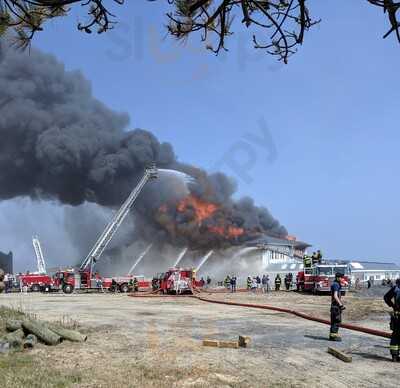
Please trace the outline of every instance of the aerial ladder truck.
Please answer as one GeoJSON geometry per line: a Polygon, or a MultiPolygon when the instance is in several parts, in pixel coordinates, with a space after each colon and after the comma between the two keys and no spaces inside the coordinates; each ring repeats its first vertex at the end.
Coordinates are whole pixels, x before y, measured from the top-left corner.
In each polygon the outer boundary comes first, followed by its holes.
{"type": "Polygon", "coordinates": [[[109,289],[112,287],[118,286],[122,292],[127,292],[129,277],[122,277],[110,279],[101,277],[94,269],[95,264],[100,258],[115,234],[129,213],[140,193],[149,180],[158,178],[158,171],[155,165],[146,168],[142,178],[116,213],[106,227],[86,257],[81,264],[78,271],[73,270],[61,271],[57,272],[55,276],[55,283],[56,287],[61,288],[64,293],[71,293],[76,289],[87,289],[98,288],[109,289]]]}
{"type": "Polygon", "coordinates": [[[18,275],[18,279],[21,289],[25,288],[30,291],[36,292],[41,291],[50,291],[53,285],[53,280],[51,276],[47,274],[46,265],[41,244],[37,236],[33,236],[32,241],[36,258],[37,264],[37,272],[22,274],[18,275]]]}

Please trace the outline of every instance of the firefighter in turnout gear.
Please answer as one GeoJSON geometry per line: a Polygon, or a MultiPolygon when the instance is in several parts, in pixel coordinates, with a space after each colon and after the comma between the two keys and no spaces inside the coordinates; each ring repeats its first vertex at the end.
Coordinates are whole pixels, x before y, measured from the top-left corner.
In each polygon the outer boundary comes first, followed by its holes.
{"type": "Polygon", "coordinates": [[[275,290],[278,291],[280,290],[280,285],[281,287],[282,280],[279,274],[278,273],[275,279],[275,290]]]}
{"type": "Polygon", "coordinates": [[[312,264],[314,265],[319,263],[319,259],[318,254],[319,253],[313,252],[312,257],[312,264]]]}
{"type": "Polygon", "coordinates": [[[159,288],[159,280],[157,278],[153,278],[152,281],[152,290],[155,291],[159,288]]]}
{"type": "Polygon", "coordinates": [[[114,280],[116,279],[112,279],[110,290],[112,292],[117,292],[118,290],[118,286],[116,281],[114,280]]]}
{"type": "Polygon", "coordinates": [[[247,276],[247,281],[246,286],[247,284],[247,290],[249,290],[250,292],[252,284],[252,280],[250,276],[248,278],[247,276]]]}
{"type": "Polygon", "coordinates": [[[384,299],[385,303],[390,307],[393,308],[393,312],[391,313],[391,317],[390,326],[392,333],[390,344],[390,350],[392,357],[392,362],[400,362],[400,278],[396,280],[396,284],[385,294],[384,299]]]}
{"type": "Polygon", "coordinates": [[[329,340],[334,341],[342,341],[338,333],[340,325],[342,321],[342,312],[345,308],[342,302],[341,297],[341,279],[344,275],[341,273],[336,273],[334,282],[332,283],[331,290],[331,322],[329,340]]]}
{"type": "Polygon", "coordinates": [[[312,264],[312,261],[311,257],[306,254],[305,256],[304,254],[303,260],[304,268],[310,268],[312,264]]]}
{"type": "Polygon", "coordinates": [[[133,288],[134,292],[138,292],[139,290],[139,283],[136,277],[133,280],[133,288]]]}
{"type": "Polygon", "coordinates": [[[229,276],[229,274],[224,280],[224,287],[228,289],[230,288],[230,284],[231,280],[229,276]]]}

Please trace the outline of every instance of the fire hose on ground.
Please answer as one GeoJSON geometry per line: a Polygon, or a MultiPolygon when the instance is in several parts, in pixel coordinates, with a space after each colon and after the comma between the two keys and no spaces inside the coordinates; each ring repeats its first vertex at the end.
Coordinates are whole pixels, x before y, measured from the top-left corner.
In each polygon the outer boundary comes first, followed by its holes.
{"type": "MultiPolygon", "coordinates": [[[[276,311],[285,313],[297,316],[302,318],[308,320],[328,325],[330,325],[330,321],[325,319],[320,318],[309,315],[292,309],[276,307],[274,306],[253,304],[234,302],[222,301],[210,299],[195,295],[191,296],[199,300],[211,303],[222,304],[242,307],[253,308],[276,311]]],[[[391,333],[375,329],[363,327],[357,325],[342,323],[339,327],[346,329],[376,336],[387,338],[391,338],[391,333]]]]}
{"type": "MultiPolygon", "coordinates": [[[[180,295],[180,297],[189,297],[197,299],[204,302],[234,306],[268,310],[286,313],[292,315],[308,320],[320,323],[327,325],[330,325],[330,321],[325,319],[320,318],[297,311],[292,309],[272,306],[268,305],[264,305],[245,303],[225,301],[210,299],[198,295],[192,294],[194,295],[180,295]]],[[[339,327],[346,329],[376,336],[386,338],[391,338],[391,333],[380,330],[369,328],[364,327],[352,324],[342,323],[339,327]]],[[[138,297],[166,297],[167,295],[159,295],[155,292],[139,295],[132,294],[129,296],[138,297]]],[[[177,295],[168,295],[172,297],[177,297],[177,295]]]]}

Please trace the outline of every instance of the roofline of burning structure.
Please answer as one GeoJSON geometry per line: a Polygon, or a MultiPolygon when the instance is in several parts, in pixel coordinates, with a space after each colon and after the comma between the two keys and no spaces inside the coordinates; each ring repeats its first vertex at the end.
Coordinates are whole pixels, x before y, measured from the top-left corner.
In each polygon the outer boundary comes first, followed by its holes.
{"type": "Polygon", "coordinates": [[[294,240],[290,240],[276,237],[267,235],[262,236],[264,237],[259,237],[246,243],[246,246],[253,247],[258,247],[262,249],[266,249],[270,246],[282,246],[291,247],[299,249],[306,249],[313,246],[309,244],[301,241],[294,240]]]}

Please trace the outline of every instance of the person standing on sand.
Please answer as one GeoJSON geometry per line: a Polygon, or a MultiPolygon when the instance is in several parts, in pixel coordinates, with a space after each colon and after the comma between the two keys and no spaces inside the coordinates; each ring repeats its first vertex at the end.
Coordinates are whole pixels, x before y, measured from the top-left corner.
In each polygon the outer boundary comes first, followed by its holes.
{"type": "Polygon", "coordinates": [[[342,313],[345,308],[342,302],[341,297],[341,290],[342,288],[341,283],[341,279],[345,276],[341,273],[336,273],[334,282],[332,283],[331,290],[331,322],[329,340],[332,341],[341,341],[341,337],[338,335],[340,324],[342,321],[342,313]]]}
{"type": "Polygon", "coordinates": [[[277,273],[275,280],[275,291],[279,291],[280,289],[280,285],[281,287],[282,280],[279,273],[278,275],[277,273]]]}
{"type": "Polygon", "coordinates": [[[390,328],[392,332],[390,344],[390,352],[392,356],[392,362],[400,362],[400,278],[397,279],[395,284],[384,296],[384,300],[387,305],[393,309],[393,311],[391,314],[390,328]]]}
{"type": "Polygon", "coordinates": [[[268,292],[268,288],[267,281],[268,283],[267,276],[264,274],[261,281],[262,283],[262,291],[263,293],[267,293],[268,292]]]}

